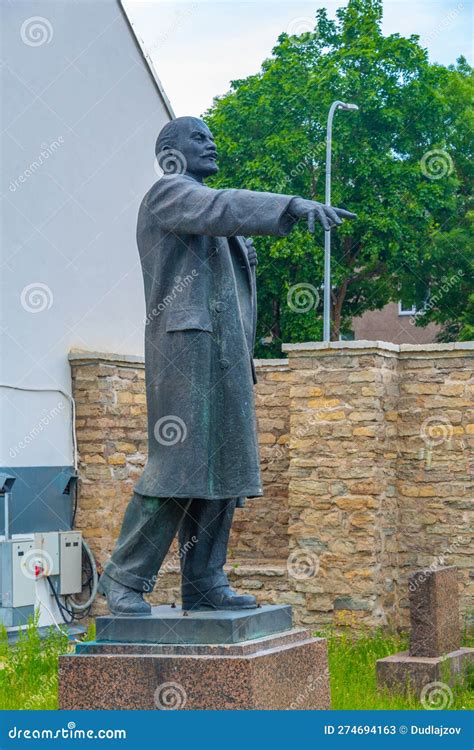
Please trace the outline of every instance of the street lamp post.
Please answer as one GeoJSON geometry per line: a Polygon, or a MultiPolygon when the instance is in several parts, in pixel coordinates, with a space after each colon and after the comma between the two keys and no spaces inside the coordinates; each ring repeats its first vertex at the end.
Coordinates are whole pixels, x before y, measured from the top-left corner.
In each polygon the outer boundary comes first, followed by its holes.
{"type": "MultiPolygon", "coordinates": [[[[323,316],[323,338],[324,342],[330,342],[330,306],[331,284],[331,231],[325,231],[324,254],[324,293],[323,316]]],[[[331,104],[328,116],[327,125],[326,158],[325,200],[326,205],[331,205],[331,159],[332,137],[332,126],[334,114],[337,109],[349,110],[351,111],[358,110],[358,105],[336,101],[331,104]]]]}

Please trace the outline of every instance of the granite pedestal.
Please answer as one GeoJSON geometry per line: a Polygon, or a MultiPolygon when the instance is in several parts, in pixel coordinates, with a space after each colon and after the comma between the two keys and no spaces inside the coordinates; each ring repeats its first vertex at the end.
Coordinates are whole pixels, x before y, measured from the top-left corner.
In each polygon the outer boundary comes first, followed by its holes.
{"type": "Polygon", "coordinates": [[[59,661],[59,705],[61,709],[213,710],[238,709],[330,709],[329,678],[326,639],[312,637],[309,631],[292,627],[291,607],[266,605],[254,610],[227,612],[183,612],[180,608],[154,607],[151,617],[136,618],[122,617],[97,617],[97,640],[77,644],[75,653],[62,656],[59,661]]]}
{"type": "Polygon", "coordinates": [[[461,648],[461,629],[460,625],[457,571],[456,567],[445,567],[434,570],[421,570],[414,573],[409,577],[410,620],[411,624],[409,651],[395,654],[378,660],[376,665],[377,679],[380,685],[393,691],[402,693],[410,691],[420,694],[425,687],[435,682],[442,682],[450,685],[465,680],[468,669],[474,668],[474,648],[461,648]]]}

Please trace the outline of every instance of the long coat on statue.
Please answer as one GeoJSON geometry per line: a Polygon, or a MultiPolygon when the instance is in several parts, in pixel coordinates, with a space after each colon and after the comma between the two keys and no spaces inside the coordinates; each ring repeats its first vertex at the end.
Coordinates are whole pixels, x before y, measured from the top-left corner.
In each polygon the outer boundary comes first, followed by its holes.
{"type": "Polygon", "coordinates": [[[134,489],[143,496],[214,499],[254,497],[262,495],[253,386],[256,380],[252,357],[256,324],[255,268],[249,265],[247,246],[242,235],[287,235],[296,220],[287,211],[293,196],[234,189],[214,190],[186,175],[165,176],[156,182],[144,198],[138,216],[137,239],[143,273],[146,303],[145,366],[148,419],[148,463],[134,489]]]}

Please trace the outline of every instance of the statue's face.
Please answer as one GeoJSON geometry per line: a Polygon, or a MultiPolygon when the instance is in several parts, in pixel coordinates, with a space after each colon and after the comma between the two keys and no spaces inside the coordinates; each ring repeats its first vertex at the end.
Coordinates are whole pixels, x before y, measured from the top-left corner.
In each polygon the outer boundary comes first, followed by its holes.
{"type": "Polygon", "coordinates": [[[205,123],[195,118],[189,118],[180,129],[178,136],[175,142],[174,147],[182,153],[186,161],[187,166],[186,171],[193,175],[202,178],[215,174],[218,170],[217,161],[217,152],[214,140],[211,132],[205,123]]]}

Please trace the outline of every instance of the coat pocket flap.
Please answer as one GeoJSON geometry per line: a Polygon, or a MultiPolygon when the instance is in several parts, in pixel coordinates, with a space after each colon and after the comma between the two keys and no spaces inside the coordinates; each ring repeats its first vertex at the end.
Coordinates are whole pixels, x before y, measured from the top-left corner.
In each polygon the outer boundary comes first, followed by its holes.
{"type": "Polygon", "coordinates": [[[197,308],[182,309],[172,310],[167,312],[166,327],[166,332],[185,330],[199,330],[212,332],[212,322],[210,313],[207,309],[197,308]]]}

